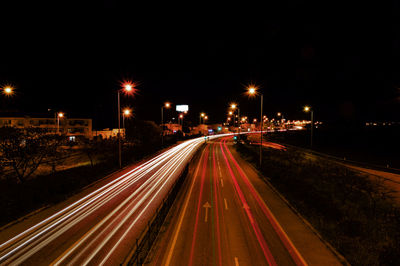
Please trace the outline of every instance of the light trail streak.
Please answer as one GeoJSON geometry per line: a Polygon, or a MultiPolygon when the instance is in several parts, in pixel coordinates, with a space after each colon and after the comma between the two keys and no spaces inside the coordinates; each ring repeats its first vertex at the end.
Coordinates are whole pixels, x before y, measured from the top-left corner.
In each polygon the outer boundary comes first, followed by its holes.
{"type": "MultiPolygon", "coordinates": [[[[127,235],[130,230],[146,211],[150,211],[149,206],[157,197],[162,197],[162,193],[166,194],[169,187],[196,151],[204,141],[203,137],[190,140],[176,146],[151,159],[92,192],[35,225],[18,234],[0,245],[0,263],[8,263],[17,264],[23,262],[65,233],[70,229],[91,216],[103,206],[117,199],[118,195],[133,186],[138,185],[129,197],[115,207],[99,222],[93,227],[78,241],[86,240],[97,230],[109,220],[109,226],[102,230],[100,235],[105,235],[107,230],[112,224],[115,226],[111,233],[105,236],[101,246],[91,253],[86,262],[90,261],[123,226],[130,218],[135,220],[127,226],[129,230],[123,231],[122,235],[107,254],[101,263],[105,263],[127,235]],[[129,215],[115,225],[127,211],[129,215]],[[139,211],[137,216],[132,214],[139,211]],[[144,202],[148,203],[142,207],[144,202]]],[[[61,262],[69,256],[72,256],[77,247],[82,245],[85,241],[81,241],[79,245],[70,247],[59,257],[61,262]]],[[[229,134],[210,136],[210,139],[229,135],[229,134]]],[[[95,238],[89,243],[85,247],[90,246],[99,238],[95,238]]],[[[78,258],[85,252],[80,252],[78,258]]]]}
{"type": "MultiPolygon", "coordinates": [[[[277,265],[275,259],[274,259],[270,250],[263,236],[259,227],[252,214],[252,213],[249,208],[244,208],[246,214],[249,220],[258,241],[263,252],[264,256],[267,261],[269,265],[277,265]]],[[[222,142],[220,142],[220,146],[222,153],[223,156],[232,179],[235,189],[241,201],[243,206],[248,206],[247,202],[239,185],[232,170],[224,151],[224,146],[223,148],[222,142]]]]}
{"type": "MultiPolygon", "coordinates": [[[[139,194],[147,187],[151,185],[152,187],[157,185],[157,181],[160,182],[156,178],[159,172],[163,171],[165,165],[160,169],[148,179],[146,181],[142,186],[133,193],[126,199],[104,219],[94,227],[82,238],[71,247],[66,254],[65,254],[60,258],[56,260],[55,265],[57,265],[69,256],[74,251],[80,246],[94,233],[114,215],[132,199],[137,195],[139,199],[141,195],[144,199],[146,195],[139,194]],[[154,180],[156,182],[153,184],[154,180]]],[[[101,232],[97,233],[96,237],[88,244],[75,256],[75,260],[73,260],[69,263],[73,264],[75,261],[77,259],[99,238],[103,236],[104,232],[106,232],[110,227],[114,227],[113,232],[120,228],[121,222],[116,229],[111,221],[101,232]]],[[[132,214],[140,207],[140,202],[135,205],[128,216],[126,216],[124,211],[121,211],[114,220],[119,220],[124,215],[123,222],[127,220],[130,216],[132,214]]],[[[125,210],[130,209],[131,205],[128,205],[125,210]]],[[[136,204],[133,201],[132,204],[136,204]]]]}
{"type": "Polygon", "coordinates": [[[222,139],[225,150],[226,149],[227,153],[231,159],[238,171],[242,179],[250,190],[253,196],[256,200],[259,206],[262,210],[264,214],[267,218],[289,253],[296,264],[297,265],[308,265],[303,258],[279,223],[273,214],[254,187],[251,183],[246,175],[229,150],[226,145],[226,138],[222,139]]]}
{"type": "Polygon", "coordinates": [[[195,245],[197,233],[198,223],[200,210],[201,208],[201,203],[204,185],[205,175],[206,171],[206,167],[208,159],[209,149],[208,151],[209,146],[207,146],[206,151],[203,162],[203,166],[201,178],[200,188],[200,192],[199,194],[197,207],[196,216],[194,229],[192,242],[189,260],[189,266],[193,265],[193,260],[195,245]]]}
{"type": "MultiPolygon", "coordinates": [[[[216,145],[213,145],[212,162],[213,160],[213,177],[214,193],[215,203],[216,223],[217,238],[218,250],[218,261],[220,266],[222,266],[222,257],[221,244],[220,225],[219,221],[218,200],[218,191],[219,193],[218,186],[218,180],[216,166],[215,153],[216,145]]],[[[226,205],[226,201],[225,199],[225,203],[226,205]]]]}
{"type": "MultiPolygon", "coordinates": [[[[111,188],[107,190],[102,192],[99,196],[95,197],[91,200],[71,213],[66,214],[58,220],[58,221],[32,237],[20,245],[18,249],[14,249],[13,252],[17,252],[16,251],[40,236],[62,222],[67,222],[66,218],[69,218],[85,207],[88,206],[97,199],[104,195],[112,189],[117,188],[122,183],[123,187],[115,191],[112,196],[116,195],[124,189],[137,181],[141,177],[145,174],[149,172],[161,163],[162,161],[152,166],[150,169],[149,169],[134,179],[129,183],[125,184],[124,183],[127,179],[121,180],[118,184],[111,188]]],[[[92,207],[86,212],[84,216],[80,215],[78,217],[74,222],[69,223],[69,227],[61,226],[60,224],[61,229],[56,232],[51,239],[47,238],[47,240],[39,244],[35,249],[31,249],[27,247],[29,251],[28,253],[23,252],[25,257],[26,257],[50,242],[56,237],[63,233],[67,230],[86,217],[95,210],[102,206],[107,201],[107,197],[106,199],[92,207]]],[[[11,252],[0,258],[1,263],[2,258],[10,254],[11,252]]],[[[108,199],[112,198],[108,195],[108,199]]]]}

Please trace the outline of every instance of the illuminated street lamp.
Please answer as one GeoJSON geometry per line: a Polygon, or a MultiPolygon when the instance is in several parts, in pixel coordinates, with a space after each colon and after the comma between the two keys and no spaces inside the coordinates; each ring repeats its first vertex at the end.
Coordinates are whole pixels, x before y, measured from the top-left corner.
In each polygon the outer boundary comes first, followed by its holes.
{"type": "Polygon", "coordinates": [[[125,117],[129,117],[131,114],[131,109],[127,108],[126,107],[123,111],[123,123],[124,135],[126,138],[126,133],[125,124],[124,120],[125,122],[125,117]]]}
{"type": "Polygon", "coordinates": [[[304,112],[310,112],[311,114],[311,130],[310,143],[311,149],[313,145],[313,136],[314,120],[313,109],[309,106],[305,106],[304,108],[304,112]]]}
{"type": "Polygon", "coordinates": [[[204,116],[204,122],[206,125],[206,120],[208,120],[208,116],[204,116]]]}
{"type": "Polygon", "coordinates": [[[199,122],[200,122],[199,124],[201,125],[201,123],[202,120],[201,120],[203,117],[203,121],[204,123],[204,117],[206,116],[205,113],[200,113],[199,120],[200,118],[199,122]]]}
{"type": "Polygon", "coordinates": [[[57,114],[57,134],[59,134],[59,130],[60,118],[61,120],[64,116],[64,113],[60,112],[58,113],[57,114]]]}
{"type": "Polygon", "coordinates": [[[132,95],[135,91],[135,88],[133,83],[129,82],[126,82],[122,84],[122,89],[120,89],[117,91],[118,101],[118,107],[117,105],[118,111],[118,139],[119,163],[119,167],[122,168],[122,162],[121,135],[121,128],[120,121],[121,116],[120,97],[120,93],[122,92],[128,95],[132,95]]]}
{"type": "Polygon", "coordinates": [[[3,90],[3,94],[5,94],[7,96],[11,96],[14,92],[14,88],[10,86],[6,86],[3,90]]]}
{"type": "MultiPolygon", "coordinates": [[[[235,116],[240,118],[240,109],[236,103],[231,103],[230,106],[231,109],[233,109],[233,115],[236,108],[238,111],[238,115],[235,116]]],[[[238,134],[240,130],[240,121],[238,121],[238,134]]],[[[234,127],[236,123],[236,119],[234,119],[234,127]]]]}
{"type": "Polygon", "coordinates": [[[184,115],[182,114],[180,114],[178,118],[180,119],[180,122],[182,125],[183,128],[183,121],[184,115]]]}
{"type": "Polygon", "coordinates": [[[256,87],[254,86],[250,86],[248,89],[248,93],[251,97],[255,96],[259,94],[261,99],[260,118],[260,149],[259,153],[260,157],[259,159],[260,167],[262,164],[262,149],[263,131],[263,94],[258,92],[256,87]]]}
{"type": "Polygon", "coordinates": [[[163,112],[164,108],[168,108],[167,109],[171,107],[171,103],[167,102],[166,103],[165,101],[164,106],[161,107],[161,127],[162,131],[161,134],[162,146],[163,144],[164,128],[163,116],[163,112]]]}

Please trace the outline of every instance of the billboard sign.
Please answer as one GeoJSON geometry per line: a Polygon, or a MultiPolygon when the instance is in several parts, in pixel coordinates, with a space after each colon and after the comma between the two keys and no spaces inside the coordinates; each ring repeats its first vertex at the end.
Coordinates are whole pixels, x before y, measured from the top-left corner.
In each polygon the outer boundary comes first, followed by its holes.
{"type": "Polygon", "coordinates": [[[188,105],[176,105],[176,111],[179,112],[187,112],[189,109],[188,105]]]}

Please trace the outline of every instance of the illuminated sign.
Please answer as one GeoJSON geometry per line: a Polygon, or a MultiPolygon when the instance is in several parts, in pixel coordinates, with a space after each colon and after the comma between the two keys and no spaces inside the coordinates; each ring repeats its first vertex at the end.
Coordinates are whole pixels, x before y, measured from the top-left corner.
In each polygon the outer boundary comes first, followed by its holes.
{"type": "Polygon", "coordinates": [[[189,106],[187,105],[176,105],[176,111],[179,112],[187,112],[189,110],[189,106]]]}

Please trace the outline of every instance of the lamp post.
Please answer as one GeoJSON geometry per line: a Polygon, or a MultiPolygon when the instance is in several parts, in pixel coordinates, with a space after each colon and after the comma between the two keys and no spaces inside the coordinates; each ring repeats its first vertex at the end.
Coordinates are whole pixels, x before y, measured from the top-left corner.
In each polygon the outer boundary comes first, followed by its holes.
{"type": "MultiPolygon", "coordinates": [[[[200,113],[199,119],[199,123],[201,126],[201,122],[202,116],[204,118],[205,116],[205,113],[200,113]]],[[[204,121],[204,119],[203,119],[203,123],[204,121]]]]}
{"type": "Polygon", "coordinates": [[[311,129],[310,144],[311,149],[313,146],[313,136],[314,120],[313,109],[309,106],[305,106],[304,109],[305,112],[310,112],[311,114],[311,129]]]}
{"type": "Polygon", "coordinates": [[[57,134],[59,134],[59,129],[60,119],[64,117],[64,113],[60,112],[58,113],[57,114],[57,134]]]}
{"type": "Polygon", "coordinates": [[[127,108],[126,107],[123,111],[123,125],[124,137],[126,137],[125,121],[125,117],[130,116],[131,112],[131,110],[127,108]]]}
{"type": "Polygon", "coordinates": [[[120,95],[121,91],[125,92],[126,94],[130,94],[134,92],[134,84],[128,82],[124,84],[123,83],[123,88],[118,90],[117,92],[118,102],[118,153],[119,163],[119,167],[122,168],[122,162],[121,135],[121,127],[120,122],[121,114],[120,99],[120,95]]]}
{"type": "Polygon", "coordinates": [[[260,148],[259,155],[260,155],[259,159],[260,167],[262,164],[262,150],[263,132],[263,94],[257,92],[257,88],[253,86],[250,86],[248,89],[248,93],[250,96],[254,96],[258,94],[260,95],[261,102],[260,107],[260,148]]]}
{"type": "Polygon", "coordinates": [[[162,130],[161,134],[161,138],[162,144],[163,145],[164,128],[163,117],[163,112],[164,108],[168,108],[166,109],[170,108],[171,104],[168,102],[167,101],[164,105],[164,106],[161,107],[161,132],[162,130]]]}
{"type": "Polygon", "coordinates": [[[184,118],[183,114],[180,114],[178,118],[180,119],[179,123],[180,123],[183,128],[183,116],[184,118]]]}
{"type": "Polygon", "coordinates": [[[230,107],[233,111],[234,121],[234,127],[236,123],[235,113],[235,109],[237,109],[238,113],[237,118],[238,116],[238,135],[240,131],[240,109],[236,103],[231,103],[230,107]]]}

